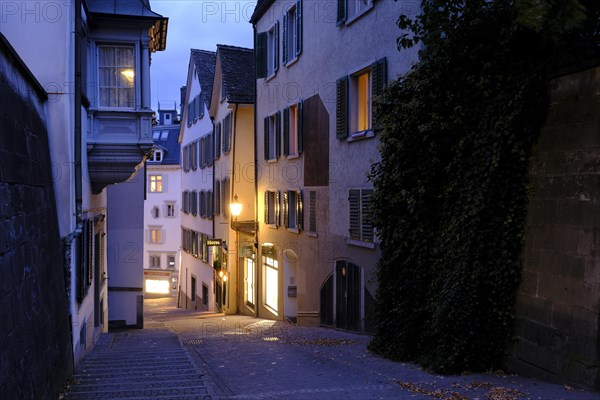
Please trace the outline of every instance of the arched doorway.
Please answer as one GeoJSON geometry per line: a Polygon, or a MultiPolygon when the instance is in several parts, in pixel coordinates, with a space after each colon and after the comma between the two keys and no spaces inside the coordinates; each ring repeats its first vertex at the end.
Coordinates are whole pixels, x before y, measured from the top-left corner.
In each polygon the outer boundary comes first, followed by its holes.
{"type": "Polygon", "coordinates": [[[331,326],[341,329],[351,331],[360,332],[364,329],[362,322],[364,315],[364,307],[365,301],[363,297],[362,269],[355,264],[346,260],[336,260],[334,266],[334,272],[326,279],[321,288],[320,303],[320,322],[322,325],[331,326]]]}

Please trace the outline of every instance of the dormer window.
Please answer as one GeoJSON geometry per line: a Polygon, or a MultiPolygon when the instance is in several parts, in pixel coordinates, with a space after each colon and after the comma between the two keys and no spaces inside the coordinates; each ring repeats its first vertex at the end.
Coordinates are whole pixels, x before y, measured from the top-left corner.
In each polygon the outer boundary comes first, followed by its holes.
{"type": "Polygon", "coordinates": [[[150,159],[148,160],[151,162],[161,162],[163,159],[163,150],[159,149],[155,149],[150,159]]]}
{"type": "Polygon", "coordinates": [[[109,108],[135,108],[135,55],[134,46],[107,46],[103,45],[98,47],[98,59],[99,75],[98,79],[99,95],[99,106],[109,108]]]}

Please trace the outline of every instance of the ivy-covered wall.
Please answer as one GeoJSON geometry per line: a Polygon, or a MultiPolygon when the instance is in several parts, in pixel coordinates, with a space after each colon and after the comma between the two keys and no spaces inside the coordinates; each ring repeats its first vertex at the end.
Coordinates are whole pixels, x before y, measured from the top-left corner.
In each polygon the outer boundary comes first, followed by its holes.
{"type": "Polygon", "coordinates": [[[600,388],[599,316],[600,304],[600,63],[595,67],[562,76],[550,81],[551,96],[548,117],[534,150],[530,168],[530,180],[532,187],[532,196],[529,203],[523,259],[522,281],[518,292],[516,316],[516,341],[512,349],[509,364],[514,370],[547,378],[559,378],[592,387],[600,388]]]}

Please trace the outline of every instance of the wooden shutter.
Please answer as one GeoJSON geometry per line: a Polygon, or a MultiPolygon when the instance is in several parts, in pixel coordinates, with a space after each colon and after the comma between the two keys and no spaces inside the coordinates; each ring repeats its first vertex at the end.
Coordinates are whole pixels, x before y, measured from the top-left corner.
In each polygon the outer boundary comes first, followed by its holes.
{"type": "Polygon", "coordinates": [[[205,141],[205,137],[201,137],[199,141],[199,152],[198,150],[199,156],[199,165],[202,170],[206,165],[205,154],[205,148],[206,144],[205,141]]]}
{"type": "Polygon", "coordinates": [[[304,218],[303,199],[303,195],[302,190],[298,190],[296,196],[296,216],[297,218],[296,225],[299,231],[304,229],[304,218]]]}
{"type": "Polygon", "coordinates": [[[373,242],[374,234],[372,219],[372,211],[371,209],[372,205],[373,189],[363,189],[361,192],[361,237],[362,241],[369,242],[373,242]]]}
{"type": "Polygon", "coordinates": [[[204,98],[202,94],[199,94],[198,97],[198,112],[197,114],[199,119],[202,119],[204,115],[204,98]]]}
{"type": "Polygon", "coordinates": [[[337,0],[337,26],[343,25],[347,18],[347,8],[346,6],[347,0],[337,0]]]}
{"type": "Polygon", "coordinates": [[[265,117],[264,120],[264,158],[265,160],[269,160],[269,119],[271,117],[265,117]]]}
{"type": "Polygon", "coordinates": [[[265,224],[269,224],[270,223],[269,218],[269,196],[270,192],[269,191],[265,191],[264,196],[264,222],[265,224]]]}
{"type": "Polygon", "coordinates": [[[280,111],[275,114],[275,158],[277,159],[280,157],[281,153],[281,113],[280,111]]]}
{"type": "Polygon", "coordinates": [[[316,191],[309,191],[309,231],[312,232],[316,232],[316,220],[317,222],[316,213],[316,191]]]}
{"type": "Polygon", "coordinates": [[[275,224],[276,226],[280,226],[281,222],[281,218],[280,195],[280,191],[276,191],[274,195],[275,201],[274,200],[275,220],[275,224]]]}
{"type": "Polygon", "coordinates": [[[295,56],[298,56],[302,51],[302,0],[296,0],[296,52],[295,56]]]}
{"type": "Polygon", "coordinates": [[[355,240],[360,240],[360,232],[361,234],[360,225],[360,215],[361,211],[360,204],[360,200],[361,195],[360,190],[356,189],[350,189],[349,192],[348,202],[349,204],[349,238],[355,240]]]}
{"type": "Polygon", "coordinates": [[[265,78],[267,75],[267,32],[256,33],[256,70],[257,78],[265,78]]]}
{"type": "MultiPolygon", "coordinates": [[[[372,96],[378,96],[382,95],[384,91],[387,84],[387,62],[385,57],[380,59],[372,64],[372,74],[371,78],[372,84],[372,96]]],[[[372,106],[372,126],[374,130],[382,129],[381,128],[378,123],[377,115],[376,111],[372,106]]]]}
{"type": "Polygon", "coordinates": [[[288,16],[287,15],[287,11],[283,14],[282,25],[282,64],[286,64],[288,59],[287,38],[288,33],[287,31],[288,27],[287,20],[288,16]]]}
{"type": "Polygon", "coordinates": [[[345,139],[348,135],[348,84],[349,80],[347,75],[345,77],[338,79],[336,83],[336,95],[337,93],[336,102],[336,137],[339,139],[345,139]]]}
{"type": "Polygon", "coordinates": [[[279,64],[279,21],[275,21],[274,28],[274,35],[273,62],[274,63],[273,68],[274,73],[278,70],[279,64]]]}
{"type": "Polygon", "coordinates": [[[303,142],[304,138],[303,125],[303,100],[300,100],[297,105],[297,149],[299,156],[303,151],[303,142]]]}
{"type": "Polygon", "coordinates": [[[290,132],[289,133],[290,115],[290,109],[286,107],[283,111],[283,152],[284,156],[288,156],[289,154],[290,136],[289,138],[290,132]]]}
{"type": "Polygon", "coordinates": [[[289,226],[289,192],[287,191],[283,191],[283,226],[286,228],[290,227],[289,226]]]}

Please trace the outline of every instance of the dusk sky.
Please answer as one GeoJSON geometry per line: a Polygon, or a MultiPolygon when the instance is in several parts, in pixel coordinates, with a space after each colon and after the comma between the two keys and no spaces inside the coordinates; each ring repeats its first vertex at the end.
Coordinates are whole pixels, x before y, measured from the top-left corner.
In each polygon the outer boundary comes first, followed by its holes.
{"type": "Polygon", "coordinates": [[[225,44],[253,48],[252,26],[249,21],[256,4],[256,0],[222,0],[218,1],[204,0],[150,0],[153,11],[169,18],[166,51],[153,53],[151,69],[152,87],[152,109],[158,109],[158,102],[162,103],[162,108],[170,108],[174,104],[179,108],[180,87],[186,84],[188,63],[191,48],[216,51],[216,44],[225,44]]]}

